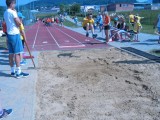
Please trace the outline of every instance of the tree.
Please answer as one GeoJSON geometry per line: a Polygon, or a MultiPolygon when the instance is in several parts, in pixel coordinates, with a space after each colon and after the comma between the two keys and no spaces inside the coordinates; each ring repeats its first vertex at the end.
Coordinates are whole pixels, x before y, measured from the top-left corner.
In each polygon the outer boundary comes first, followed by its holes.
{"type": "Polygon", "coordinates": [[[4,18],[3,17],[3,14],[5,10],[5,8],[1,6],[0,7],[0,19],[4,18]]]}
{"type": "Polygon", "coordinates": [[[65,5],[64,4],[60,4],[60,12],[63,13],[65,12],[65,5]]]}
{"type": "Polygon", "coordinates": [[[76,3],[75,3],[71,5],[70,10],[73,14],[81,12],[80,11],[80,4],[76,3]]]}

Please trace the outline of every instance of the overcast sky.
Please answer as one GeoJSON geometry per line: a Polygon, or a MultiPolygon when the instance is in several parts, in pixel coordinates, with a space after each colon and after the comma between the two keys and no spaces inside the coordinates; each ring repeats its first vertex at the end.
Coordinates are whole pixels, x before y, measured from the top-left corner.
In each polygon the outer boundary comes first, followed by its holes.
{"type": "MultiPolygon", "coordinates": [[[[32,2],[33,1],[37,1],[35,0],[16,0],[16,4],[22,5],[32,2]]],[[[6,0],[0,0],[0,6],[6,6],[6,2],[5,4],[6,0]]]]}

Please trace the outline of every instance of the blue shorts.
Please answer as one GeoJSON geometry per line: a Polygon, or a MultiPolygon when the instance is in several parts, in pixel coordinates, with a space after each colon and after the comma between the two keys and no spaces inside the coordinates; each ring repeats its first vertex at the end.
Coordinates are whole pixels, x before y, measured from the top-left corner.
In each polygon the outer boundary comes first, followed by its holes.
{"type": "Polygon", "coordinates": [[[8,35],[10,34],[7,35],[8,39],[8,44],[9,54],[21,54],[19,53],[23,52],[22,40],[21,39],[19,34],[13,35],[8,35]]]}

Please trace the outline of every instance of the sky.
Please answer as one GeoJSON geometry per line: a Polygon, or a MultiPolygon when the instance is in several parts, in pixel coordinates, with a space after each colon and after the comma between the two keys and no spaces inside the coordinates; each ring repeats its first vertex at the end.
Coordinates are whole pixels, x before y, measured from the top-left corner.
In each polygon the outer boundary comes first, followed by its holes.
{"type": "MultiPolygon", "coordinates": [[[[16,0],[17,5],[20,4],[18,5],[23,5],[29,3],[33,1],[37,1],[35,0],[16,0]]],[[[138,2],[145,2],[152,3],[153,0],[135,0],[138,2]]],[[[6,0],[0,0],[0,6],[6,6],[6,2],[5,4],[6,0]]]]}
{"type": "MultiPolygon", "coordinates": [[[[19,5],[17,4],[22,5],[29,3],[33,1],[37,1],[35,0],[16,0],[16,4],[19,5]]],[[[0,6],[6,6],[6,2],[5,4],[6,0],[0,0],[0,6]]]]}
{"type": "Polygon", "coordinates": [[[145,2],[152,3],[153,0],[135,0],[138,2],[145,2]]]}

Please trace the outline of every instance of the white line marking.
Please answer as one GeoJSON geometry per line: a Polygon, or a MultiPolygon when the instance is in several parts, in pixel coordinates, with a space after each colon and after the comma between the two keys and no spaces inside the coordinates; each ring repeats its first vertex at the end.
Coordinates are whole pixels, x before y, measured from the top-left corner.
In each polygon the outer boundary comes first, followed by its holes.
{"type": "Polygon", "coordinates": [[[44,44],[49,43],[47,41],[43,41],[45,42],[41,42],[44,44]]]}
{"type": "Polygon", "coordinates": [[[34,41],[32,48],[34,48],[36,41],[39,29],[39,25],[41,24],[38,24],[37,32],[36,33],[34,41]]]}
{"type": "Polygon", "coordinates": [[[55,28],[57,29],[63,33],[76,41],[84,46],[86,45],[83,44],[75,38],[74,38],[61,30],[59,28],[55,28]]]}
{"type": "Polygon", "coordinates": [[[89,41],[91,40],[85,39],[85,41],[89,41]]]}
{"type": "MultiPolygon", "coordinates": [[[[48,31],[56,43],[59,48],[63,48],[76,47],[85,47],[85,45],[78,41],[76,42],[83,44],[81,45],[69,46],[60,46],[50,31],[47,27],[46,27],[48,31]]],[[[65,34],[62,30],[61,32],[65,34]]],[[[73,38],[70,36],[72,39],[76,39],[74,38],[73,38]]],[[[67,36],[69,35],[67,34],[66,34],[67,36]]]]}
{"type": "Polygon", "coordinates": [[[69,43],[70,41],[69,40],[65,40],[65,42],[69,43]]]}
{"type": "Polygon", "coordinates": [[[75,46],[60,46],[60,48],[66,48],[79,47],[86,47],[83,45],[77,45],[75,46]]]}
{"type": "Polygon", "coordinates": [[[46,27],[51,36],[56,43],[59,48],[60,48],[60,46],[50,31],[47,27],[46,27]]]}

